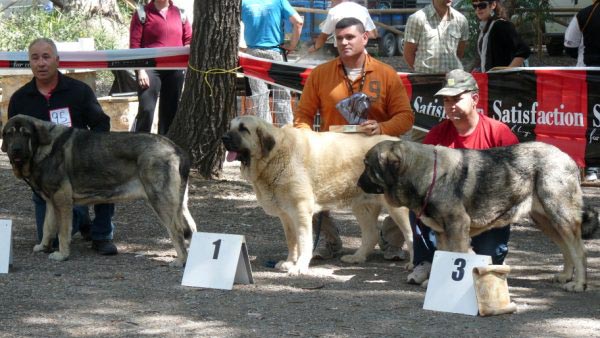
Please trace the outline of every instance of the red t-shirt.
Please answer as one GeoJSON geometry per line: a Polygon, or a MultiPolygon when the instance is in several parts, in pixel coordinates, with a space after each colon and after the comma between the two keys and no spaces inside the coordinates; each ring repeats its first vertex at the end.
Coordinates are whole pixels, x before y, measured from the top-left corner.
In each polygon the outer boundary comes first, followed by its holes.
{"type": "Polygon", "coordinates": [[[152,2],[145,6],[146,20],[144,24],[140,22],[137,12],[133,14],[130,28],[130,48],[178,47],[190,45],[192,35],[190,21],[185,19],[185,23],[182,23],[180,10],[169,1],[170,5],[166,14],[166,19],[161,15],[152,2]]]}
{"type": "Polygon", "coordinates": [[[496,147],[507,146],[519,143],[518,139],[512,132],[507,125],[479,113],[479,121],[475,129],[470,135],[464,136],[460,136],[450,120],[446,120],[432,128],[424,139],[423,144],[440,145],[451,148],[462,149],[486,149],[496,147]]]}

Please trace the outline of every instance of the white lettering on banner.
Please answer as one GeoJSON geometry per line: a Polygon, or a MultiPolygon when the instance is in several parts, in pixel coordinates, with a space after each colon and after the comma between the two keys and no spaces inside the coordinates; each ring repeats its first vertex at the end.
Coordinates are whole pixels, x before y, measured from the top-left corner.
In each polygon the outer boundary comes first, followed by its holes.
{"type": "Polygon", "coordinates": [[[600,127],[600,104],[595,104],[592,109],[594,118],[593,119],[593,127],[600,127]]]}
{"type": "Polygon", "coordinates": [[[528,138],[532,133],[524,128],[523,127],[522,125],[518,125],[516,124],[512,126],[511,131],[517,135],[523,135],[524,138],[528,138]]]}
{"type": "Polygon", "coordinates": [[[417,96],[414,101],[413,105],[413,109],[418,113],[435,117],[439,118],[440,121],[445,118],[445,114],[443,105],[439,105],[437,97],[433,102],[431,102],[424,104],[422,96],[417,96]]]}
{"type": "Polygon", "coordinates": [[[492,105],[494,116],[494,118],[508,124],[535,124],[555,126],[584,127],[584,114],[581,112],[564,112],[564,103],[550,111],[537,111],[538,102],[534,102],[529,110],[523,108],[522,102],[518,102],[517,107],[513,106],[506,110],[502,105],[502,100],[494,100],[492,105]]]}
{"type": "Polygon", "coordinates": [[[597,136],[595,135],[597,130],[595,127],[594,129],[592,129],[590,133],[589,138],[588,144],[595,143],[599,143],[600,139],[600,136],[597,136]]]}

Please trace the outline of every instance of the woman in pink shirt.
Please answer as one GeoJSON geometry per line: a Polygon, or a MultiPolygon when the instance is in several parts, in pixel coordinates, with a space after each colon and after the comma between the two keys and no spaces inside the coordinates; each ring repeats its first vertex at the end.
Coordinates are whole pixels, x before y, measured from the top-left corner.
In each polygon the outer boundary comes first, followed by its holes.
{"type": "MultiPolygon", "coordinates": [[[[130,48],[145,48],[185,46],[191,44],[191,26],[184,13],[169,0],[151,0],[148,4],[138,9],[132,17],[130,28],[130,48]]],[[[135,132],[150,132],[153,120],[154,111],[160,94],[158,130],[159,134],[165,135],[168,131],[176,112],[184,81],[184,70],[167,70],[141,69],[136,71],[137,79],[140,88],[138,92],[139,106],[134,126],[135,132]]]]}

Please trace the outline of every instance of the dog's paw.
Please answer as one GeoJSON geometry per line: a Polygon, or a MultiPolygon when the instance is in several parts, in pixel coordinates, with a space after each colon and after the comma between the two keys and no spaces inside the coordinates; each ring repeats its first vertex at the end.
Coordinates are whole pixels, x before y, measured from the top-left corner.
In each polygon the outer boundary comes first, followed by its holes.
{"type": "Polygon", "coordinates": [[[566,291],[571,292],[581,292],[585,291],[586,287],[587,286],[583,283],[580,283],[573,281],[571,282],[570,282],[563,284],[562,288],[566,291]]]}
{"type": "Polygon", "coordinates": [[[562,284],[565,284],[571,281],[572,279],[572,274],[564,273],[565,272],[557,274],[556,274],[553,279],[554,282],[562,284]]]}
{"type": "Polygon", "coordinates": [[[279,261],[275,266],[276,269],[287,272],[295,266],[295,263],[290,261],[279,261]]]}
{"type": "Polygon", "coordinates": [[[64,261],[68,259],[68,256],[64,255],[58,251],[55,251],[49,255],[49,259],[57,261],[64,261]]]}
{"type": "Polygon", "coordinates": [[[46,252],[48,251],[48,247],[47,247],[42,244],[38,244],[33,247],[33,252],[46,252]]]}
{"type": "Polygon", "coordinates": [[[177,258],[168,264],[170,265],[168,266],[173,267],[180,268],[185,266],[185,260],[181,260],[177,258]]]}
{"type": "Polygon", "coordinates": [[[341,261],[347,263],[352,263],[354,264],[359,263],[363,263],[366,261],[366,257],[359,255],[354,254],[352,255],[345,255],[341,257],[341,261]]]}
{"type": "Polygon", "coordinates": [[[288,275],[295,276],[308,274],[308,267],[301,267],[297,264],[287,270],[288,275]]]}
{"type": "Polygon", "coordinates": [[[404,266],[404,268],[408,271],[412,271],[414,268],[414,264],[411,262],[407,262],[404,266]]]}
{"type": "Polygon", "coordinates": [[[423,288],[427,289],[428,285],[429,279],[427,279],[421,283],[420,286],[423,288]]]}

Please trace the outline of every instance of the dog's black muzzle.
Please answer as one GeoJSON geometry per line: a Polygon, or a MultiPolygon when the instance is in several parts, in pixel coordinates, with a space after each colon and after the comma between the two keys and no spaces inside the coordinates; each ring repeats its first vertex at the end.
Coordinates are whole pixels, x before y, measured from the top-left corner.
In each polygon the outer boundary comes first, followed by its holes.
{"type": "Polygon", "coordinates": [[[241,145],[241,139],[238,133],[230,131],[228,131],[223,135],[221,139],[227,151],[240,151],[241,145]]]}
{"type": "Polygon", "coordinates": [[[370,179],[368,175],[365,170],[361,175],[357,183],[357,184],[365,193],[372,194],[383,194],[385,190],[381,186],[376,184],[370,179]]]}
{"type": "Polygon", "coordinates": [[[224,145],[227,150],[232,150],[233,144],[233,139],[230,132],[226,132],[221,138],[224,145]]]}

